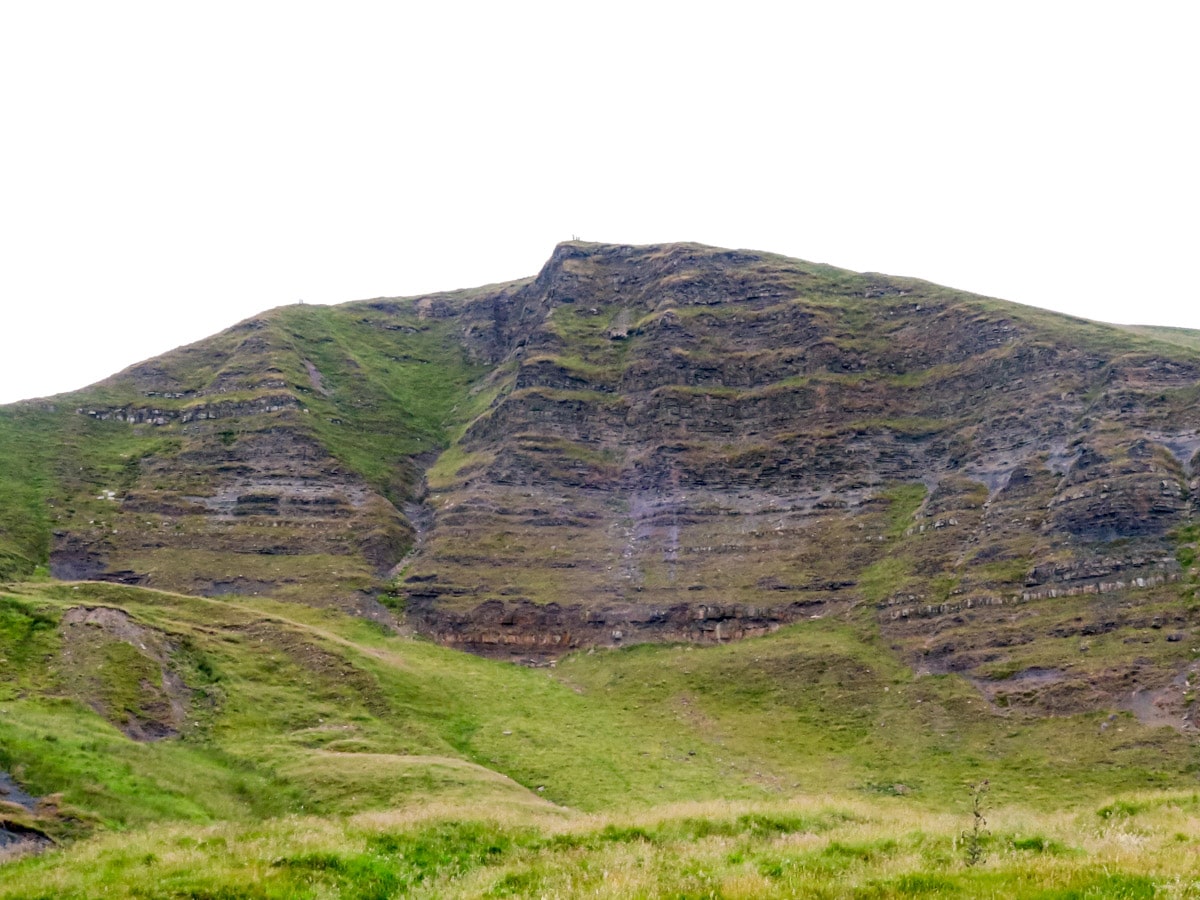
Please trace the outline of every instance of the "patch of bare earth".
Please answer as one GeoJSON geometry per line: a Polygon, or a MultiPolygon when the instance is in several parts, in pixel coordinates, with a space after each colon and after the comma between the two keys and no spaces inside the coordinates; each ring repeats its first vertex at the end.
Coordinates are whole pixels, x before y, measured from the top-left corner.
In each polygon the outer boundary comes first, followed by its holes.
{"type": "Polygon", "coordinates": [[[106,607],[72,607],[64,613],[60,626],[62,637],[61,665],[69,691],[111,722],[130,738],[139,741],[152,741],[178,736],[186,722],[192,692],[176,670],[172,660],[178,649],[160,632],[142,625],[122,610],[106,607]],[[134,652],[123,651],[123,656],[114,653],[114,644],[123,644],[134,652]],[[115,667],[113,660],[123,658],[132,662],[115,667]]]}

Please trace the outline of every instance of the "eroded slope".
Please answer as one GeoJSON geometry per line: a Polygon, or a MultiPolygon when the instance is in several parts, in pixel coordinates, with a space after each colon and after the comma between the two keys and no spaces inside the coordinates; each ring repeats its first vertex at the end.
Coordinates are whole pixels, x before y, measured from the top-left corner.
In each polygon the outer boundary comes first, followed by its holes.
{"type": "Polygon", "coordinates": [[[0,514],[0,562],[11,576],[30,572],[42,564],[57,578],[118,581],[209,595],[266,594],[309,602],[334,603],[363,614],[383,615],[375,598],[389,571],[413,545],[413,527],[403,511],[419,492],[421,462],[445,445],[444,422],[482,369],[458,344],[456,327],[414,301],[327,308],[298,306],[273,310],[209,339],[132,368],[80,393],[22,404],[0,411],[0,449],[11,463],[0,487],[7,495],[0,514]]]}
{"type": "Polygon", "coordinates": [[[415,613],[443,640],[486,652],[537,657],[572,645],[646,639],[723,639],[761,632],[783,622],[865,602],[885,607],[884,623],[932,608],[1010,602],[1068,592],[1111,592],[1175,582],[1184,574],[1175,553],[1194,513],[1200,429],[1200,359],[1189,349],[1108,327],[903,279],[857,274],[768,255],[687,245],[632,247],[562,244],[540,275],[510,297],[501,333],[513,346],[487,382],[495,398],[430,473],[434,528],[404,580],[415,613]]]}

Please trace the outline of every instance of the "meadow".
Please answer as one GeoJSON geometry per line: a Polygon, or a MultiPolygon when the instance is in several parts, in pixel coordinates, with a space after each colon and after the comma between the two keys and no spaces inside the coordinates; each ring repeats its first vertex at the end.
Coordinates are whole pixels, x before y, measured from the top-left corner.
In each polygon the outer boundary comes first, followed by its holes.
{"type": "Polygon", "coordinates": [[[1047,716],[993,707],[960,675],[915,675],[865,619],[814,620],[756,639],[716,647],[648,646],[570,655],[551,668],[531,669],[469,656],[338,613],[255,598],[199,598],[116,585],[43,581],[12,585],[0,596],[0,766],[42,802],[35,810],[6,810],[9,825],[38,829],[57,843],[45,852],[8,860],[0,872],[0,897],[834,897],[1200,897],[1197,755],[1192,739],[1169,728],[1147,728],[1127,713],[1047,716]]]}

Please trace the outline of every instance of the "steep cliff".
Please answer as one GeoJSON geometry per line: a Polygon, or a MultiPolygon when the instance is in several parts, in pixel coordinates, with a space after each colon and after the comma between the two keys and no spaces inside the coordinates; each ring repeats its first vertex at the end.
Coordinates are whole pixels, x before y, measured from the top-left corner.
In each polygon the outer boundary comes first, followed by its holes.
{"type": "Polygon", "coordinates": [[[507,316],[493,331],[510,347],[485,384],[493,399],[429,473],[432,527],[403,581],[416,617],[443,640],[485,652],[546,653],[576,644],[738,637],[835,608],[871,603],[889,624],[956,608],[1028,602],[1047,595],[1153,588],[1182,577],[1176,553],[1193,515],[1200,433],[1200,358],[1192,351],[1121,330],[908,280],[852,273],[763,254],[693,246],[625,247],[561,245],[538,278],[507,298],[507,316]]]}

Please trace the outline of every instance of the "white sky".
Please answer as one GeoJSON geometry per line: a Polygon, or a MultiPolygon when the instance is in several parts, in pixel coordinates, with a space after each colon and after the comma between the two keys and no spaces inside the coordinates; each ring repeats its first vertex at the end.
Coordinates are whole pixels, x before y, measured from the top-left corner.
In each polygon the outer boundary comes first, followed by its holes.
{"type": "Polygon", "coordinates": [[[72,389],[270,307],[303,299],[317,304],[463,287],[534,274],[560,239],[633,243],[684,240],[773,251],[850,268],[906,275],[1102,320],[1200,326],[1198,287],[1200,3],[988,2],[657,3],[208,2],[30,2],[0,5],[0,403],[72,389]]]}

